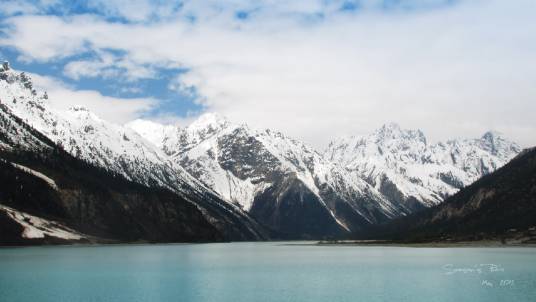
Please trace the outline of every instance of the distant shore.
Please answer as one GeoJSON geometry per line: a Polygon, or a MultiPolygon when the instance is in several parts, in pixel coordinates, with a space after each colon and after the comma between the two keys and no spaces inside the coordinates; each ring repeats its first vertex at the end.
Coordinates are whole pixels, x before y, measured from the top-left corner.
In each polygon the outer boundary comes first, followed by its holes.
{"type": "Polygon", "coordinates": [[[317,245],[330,246],[389,246],[412,247],[536,247],[536,243],[510,242],[502,242],[498,240],[463,241],[441,241],[419,242],[408,242],[384,240],[326,240],[317,242],[317,245]]]}

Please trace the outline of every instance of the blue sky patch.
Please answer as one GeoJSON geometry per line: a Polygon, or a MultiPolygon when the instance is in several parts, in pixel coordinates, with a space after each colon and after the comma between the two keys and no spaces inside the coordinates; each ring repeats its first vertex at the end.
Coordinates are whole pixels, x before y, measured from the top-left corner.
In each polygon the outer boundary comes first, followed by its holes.
{"type": "MultiPolygon", "coordinates": [[[[107,78],[99,77],[83,77],[79,79],[73,79],[65,75],[64,70],[65,65],[74,60],[79,60],[96,59],[95,54],[88,53],[62,59],[45,62],[19,60],[20,55],[19,52],[12,48],[1,47],[0,50],[0,60],[9,62],[14,69],[47,76],[55,78],[66,84],[73,90],[92,90],[97,91],[106,96],[125,99],[132,98],[153,98],[160,101],[159,106],[153,110],[144,114],[148,117],[162,115],[173,115],[184,117],[190,112],[197,112],[202,111],[203,107],[199,104],[195,102],[198,97],[197,92],[192,88],[186,91],[180,91],[172,90],[168,88],[169,83],[174,80],[177,76],[186,72],[186,69],[169,69],[153,67],[156,71],[156,78],[142,79],[134,81],[127,81],[120,77],[111,77],[107,78]]],[[[124,53],[120,51],[113,51],[117,55],[124,53]]]]}

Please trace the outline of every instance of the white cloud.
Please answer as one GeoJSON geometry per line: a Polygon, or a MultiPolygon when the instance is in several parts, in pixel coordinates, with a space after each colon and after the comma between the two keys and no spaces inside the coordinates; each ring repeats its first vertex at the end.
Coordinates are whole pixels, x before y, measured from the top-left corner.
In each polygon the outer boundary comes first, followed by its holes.
{"type": "Polygon", "coordinates": [[[137,118],[152,109],[158,104],[157,100],[149,98],[118,98],[105,96],[96,91],[90,90],[76,90],[57,79],[50,77],[36,74],[26,73],[31,77],[35,87],[40,91],[46,91],[49,97],[49,101],[53,107],[60,109],[67,109],[74,106],[84,106],[102,118],[121,124],[137,118]]]}
{"type": "Polygon", "coordinates": [[[114,68],[110,68],[114,65],[115,60],[112,55],[106,54],[100,55],[100,59],[71,61],[65,65],[64,70],[64,74],[69,77],[77,80],[83,77],[100,77],[109,78],[114,76],[118,76],[120,71],[114,68]]]}
{"type": "MultiPolygon", "coordinates": [[[[525,145],[536,145],[536,119],[536,89],[533,82],[536,77],[536,28],[534,24],[535,3],[530,0],[512,2],[475,0],[463,2],[448,8],[426,10],[385,12],[375,9],[350,14],[336,13],[336,7],[325,7],[324,1],[293,2],[292,7],[284,7],[278,0],[261,4],[272,9],[255,10],[254,17],[246,22],[235,21],[231,15],[237,7],[256,9],[252,2],[237,1],[218,9],[218,2],[186,2],[180,14],[197,14],[199,20],[192,24],[180,17],[159,22],[129,24],[111,23],[94,16],[76,16],[64,19],[50,16],[30,16],[14,17],[5,21],[13,27],[0,44],[14,46],[26,56],[41,61],[52,60],[88,50],[118,49],[125,52],[124,59],[139,65],[160,62],[163,66],[174,64],[187,67],[190,71],[180,77],[180,84],[170,83],[175,88],[194,86],[201,97],[198,101],[209,111],[221,112],[234,120],[248,122],[254,126],[275,128],[319,146],[338,135],[366,133],[386,122],[400,122],[404,127],[421,128],[435,140],[455,136],[476,136],[489,129],[500,130],[525,145]],[[313,13],[321,8],[329,12],[322,21],[307,22],[293,15],[313,13]]],[[[437,1],[411,1],[416,5],[436,6],[437,1]]],[[[364,4],[376,7],[376,1],[364,4]]]]}
{"type": "Polygon", "coordinates": [[[153,67],[147,66],[142,63],[133,62],[127,57],[120,57],[104,51],[97,51],[97,58],[88,60],[71,61],[64,66],[64,74],[69,77],[77,80],[83,77],[88,77],[93,78],[97,77],[123,79],[127,81],[136,81],[142,79],[156,78],[157,74],[153,67]]]}
{"type": "Polygon", "coordinates": [[[186,96],[194,97],[195,95],[195,87],[191,85],[186,85],[182,75],[177,75],[179,76],[176,76],[170,80],[167,87],[169,90],[177,92],[183,95],[188,95],[186,96]]]}

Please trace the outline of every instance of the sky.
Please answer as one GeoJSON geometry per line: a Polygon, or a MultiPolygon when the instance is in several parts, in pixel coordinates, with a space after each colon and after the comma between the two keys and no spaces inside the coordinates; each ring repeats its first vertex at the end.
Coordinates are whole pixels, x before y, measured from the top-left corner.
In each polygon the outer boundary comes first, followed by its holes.
{"type": "Polygon", "coordinates": [[[422,130],[433,141],[459,137],[478,137],[488,130],[498,131],[525,147],[536,146],[536,0],[358,0],[354,1],[302,0],[291,1],[269,0],[191,1],[129,0],[62,1],[52,0],[3,0],[0,6],[0,59],[9,61],[13,68],[29,73],[37,87],[47,91],[52,105],[63,108],[81,104],[111,122],[124,123],[137,118],[186,125],[204,112],[217,112],[236,122],[244,122],[255,128],[272,128],[322,149],[332,140],[341,136],[366,134],[386,123],[396,122],[405,128],[422,130]]]}

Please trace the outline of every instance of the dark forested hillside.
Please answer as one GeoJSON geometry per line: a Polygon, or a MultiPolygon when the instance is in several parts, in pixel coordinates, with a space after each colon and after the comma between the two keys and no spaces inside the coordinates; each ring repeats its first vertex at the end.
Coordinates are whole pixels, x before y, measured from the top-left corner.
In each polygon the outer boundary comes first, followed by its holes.
{"type": "Polygon", "coordinates": [[[75,230],[93,237],[127,242],[139,240],[157,242],[218,241],[224,240],[223,235],[210,224],[193,204],[167,190],[149,188],[128,181],[119,176],[113,175],[72,158],[60,151],[44,155],[38,155],[30,153],[4,154],[5,161],[0,161],[0,181],[3,187],[0,191],[1,204],[17,210],[49,220],[58,221],[75,230]],[[25,167],[48,176],[56,182],[57,190],[42,179],[19,168],[25,167]],[[16,162],[19,166],[15,167],[11,162],[16,162]]]}
{"type": "Polygon", "coordinates": [[[486,239],[513,240],[519,242],[532,242],[536,237],[536,147],[524,151],[505,166],[490,174],[485,176],[446,200],[444,203],[416,214],[396,220],[386,225],[369,230],[367,234],[363,233],[359,234],[358,238],[380,238],[409,241],[450,240],[481,240],[486,239]]]}

